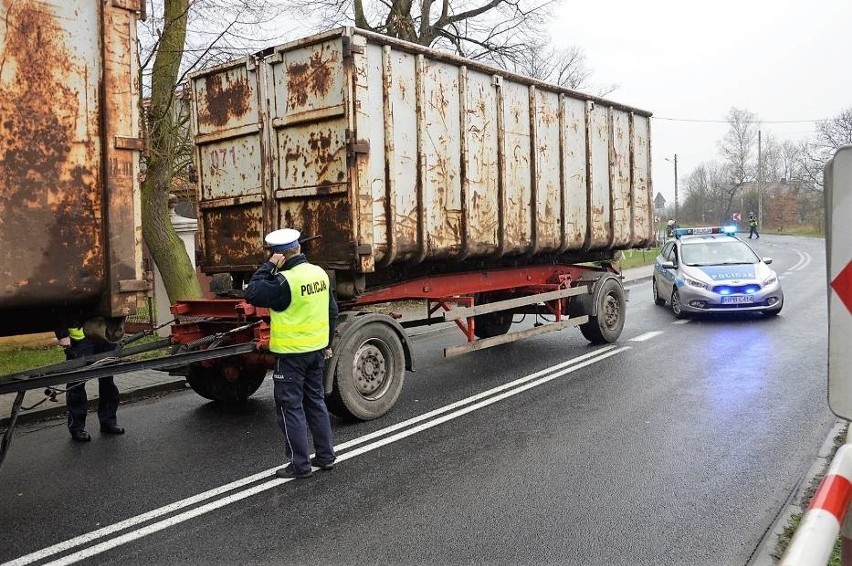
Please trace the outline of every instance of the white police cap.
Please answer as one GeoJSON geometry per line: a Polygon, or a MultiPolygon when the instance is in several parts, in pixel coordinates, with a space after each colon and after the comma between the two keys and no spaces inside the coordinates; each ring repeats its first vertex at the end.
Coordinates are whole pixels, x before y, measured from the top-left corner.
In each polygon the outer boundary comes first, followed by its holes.
{"type": "Polygon", "coordinates": [[[282,252],[297,247],[299,243],[300,232],[298,230],[287,228],[272,231],[265,237],[265,241],[268,246],[270,246],[273,252],[282,252]]]}

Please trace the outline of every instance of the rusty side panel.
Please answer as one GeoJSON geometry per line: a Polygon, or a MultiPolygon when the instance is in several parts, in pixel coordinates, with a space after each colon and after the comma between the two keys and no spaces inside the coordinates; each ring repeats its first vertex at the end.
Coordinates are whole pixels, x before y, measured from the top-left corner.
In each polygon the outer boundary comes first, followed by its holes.
{"type": "Polygon", "coordinates": [[[564,251],[574,251],[582,249],[586,242],[588,221],[587,170],[587,127],[586,120],[588,102],[565,97],[563,101],[563,180],[564,184],[563,188],[565,207],[563,225],[565,236],[564,251]]]}
{"type": "Polygon", "coordinates": [[[260,265],[265,259],[264,251],[262,246],[263,238],[262,207],[256,204],[215,208],[204,211],[202,215],[204,223],[205,245],[205,266],[250,265],[260,265]]]}
{"type": "Polygon", "coordinates": [[[630,246],[632,233],[631,226],[631,209],[633,205],[631,198],[631,180],[630,155],[631,139],[629,113],[617,110],[612,110],[612,153],[611,157],[612,201],[612,232],[611,245],[622,248],[630,246]]]}
{"type": "Polygon", "coordinates": [[[265,162],[259,125],[257,69],[246,57],[193,76],[191,83],[192,123],[196,143],[195,160],[198,173],[199,201],[202,220],[199,224],[199,238],[204,259],[202,269],[215,272],[224,267],[258,264],[263,261],[264,211],[262,192],[265,162]]]}
{"type": "Polygon", "coordinates": [[[428,235],[428,254],[431,259],[449,258],[459,254],[462,242],[459,132],[460,126],[458,67],[433,61],[427,63],[423,77],[424,87],[422,106],[425,110],[425,130],[423,134],[423,145],[425,172],[422,189],[423,195],[425,228],[424,233],[428,235]]]}
{"type": "Polygon", "coordinates": [[[466,203],[468,240],[471,256],[483,257],[496,253],[498,246],[498,169],[497,146],[494,142],[497,138],[497,121],[495,111],[497,104],[497,94],[490,76],[479,73],[468,73],[466,113],[467,130],[462,134],[467,138],[466,189],[466,203]]]}
{"type": "Polygon", "coordinates": [[[106,210],[105,221],[108,280],[109,297],[103,304],[104,313],[114,317],[132,314],[136,311],[137,297],[136,292],[121,292],[125,288],[141,288],[143,283],[142,270],[142,252],[141,199],[139,183],[139,150],[142,146],[139,110],[139,88],[136,52],[137,44],[135,11],[109,5],[104,7],[104,60],[103,87],[105,106],[102,137],[107,167],[105,172],[106,210]],[[128,140],[128,145],[117,143],[119,139],[128,140]]]}
{"type": "Polygon", "coordinates": [[[240,59],[232,64],[218,68],[193,80],[196,117],[196,133],[202,134],[220,133],[227,130],[255,124],[258,120],[255,72],[250,68],[248,59],[240,59]]]}
{"type": "Polygon", "coordinates": [[[392,237],[396,244],[398,260],[404,261],[414,256],[418,249],[418,231],[417,174],[418,159],[417,154],[417,100],[415,72],[415,56],[395,49],[391,53],[390,102],[393,121],[391,138],[387,141],[393,149],[392,160],[387,154],[384,159],[392,186],[392,193],[388,198],[392,198],[395,214],[391,223],[392,237]]]}
{"type": "Polygon", "coordinates": [[[591,230],[591,237],[588,246],[592,249],[599,249],[609,246],[611,230],[610,173],[610,109],[604,106],[594,105],[590,109],[589,138],[589,150],[587,156],[590,170],[588,192],[589,207],[588,211],[591,230]]]}
{"type": "Polygon", "coordinates": [[[104,290],[105,269],[104,244],[102,234],[103,202],[100,156],[98,91],[99,43],[97,36],[62,27],[98,30],[97,2],[90,2],[72,20],[67,13],[60,17],[60,8],[43,2],[3,0],[0,33],[0,177],[0,283],[0,308],[17,307],[64,301],[83,302],[98,298],[104,290]],[[39,53],[39,61],[33,61],[33,53],[39,53]]]}
{"type": "Polygon", "coordinates": [[[275,131],[274,147],[276,179],[275,189],[292,189],[346,184],[348,180],[347,145],[347,118],[344,112],[345,99],[344,86],[346,81],[342,57],[340,39],[281,53],[280,60],[274,59],[270,62],[273,92],[267,97],[274,101],[271,121],[275,131]]]}
{"type": "Polygon", "coordinates": [[[306,245],[305,250],[313,260],[327,264],[332,264],[354,268],[355,242],[351,240],[352,228],[349,199],[345,193],[324,197],[320,199],[308,197],[302,198],[288,198],[278,200],[278,226],[296,226],[304,236],[322,235],[322,237],[311,241],[306,245]]]}
{"type": "Polygon", "coordinates": [[[344,114],[346,81],[341,38],[334,39],[281,52],[270,61],[274,68],[274,101],[273,118],[286,123],[291,123],[344,114]]]}
{"type": "Polygon", "coordinates": [[[653,213],[652,199],[653,195],[650,176],[650,120],[645,116],[633,115],[633,150],[634,154],[632,175],[633,183],[633,214],[634,238],[633,245],[645,245],[650,241],[653,231],[651,220],[653,213]]]}
{"type": "Polygon", "coordinates": [[[506,159],[506,199],[503,225],[497,228],[504,231],[506,242],[505,254],[522,254],[529,250],[532,233],[531,192],[531,133],[529,91],[528,86],[515,83],[504,83],[502,90],[504,98],[504,147],[506,159]]]}
{"type": "Polygon", "coordinates": [[[560,158],[560,103],[559,94],[538,90],[536,94],[536,111],[534,117],[536,124],[536,135],[534,153],[536,161],[537,192],[535,221],[537,233],[538,252],[552,252],[560,249],[562,242],[562,225],[563,217],[561,205],[561,186],[559,166],[560,158]]]}
{"type": "MultiPolygon", "coordinates": [[[[362,245],[371,247],[373,253],[370,257],[373,265],[378,258],[376,237],[379,225],[386,229],[386,215],[384,210],[377,210],[375,206],[374,190],[382,192],[384,185],[381,149],[373,156],[371,152],[349,155],[349,161],[354,167],[355,171],[350,173],[355,179],[354,185],[356,210],[354,216],[354,239],[362,245]],[[376,218],[376,214],[381,214],[381,218],[376,218]]],[[[365,139],[382,147],[384,140],[381,70],[382,60],[380,51],[373,57],[354,57],[350,75],[352,82],[354,110],[353,117],[354,123],[350,130],[357,133],[357,140],[365,139]]],[[[357,36],[352,40],[366,42],[363,37],[357,36]]],[[[383,195],[378,204],[385,204],[387,200],[383,195]]],[[[384,231],[380,237],[384,239],[384,231]]]]}

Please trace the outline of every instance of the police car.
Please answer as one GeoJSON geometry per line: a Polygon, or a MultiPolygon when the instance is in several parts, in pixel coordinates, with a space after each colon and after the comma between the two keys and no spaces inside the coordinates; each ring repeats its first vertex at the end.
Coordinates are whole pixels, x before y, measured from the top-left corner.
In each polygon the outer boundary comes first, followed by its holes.
{"type": "Polygon", "coordinates": [[[768,265],[772,263],[772,259],[759,257],[748,244],[736,237],[736,226],[724,227],[678,228],[674,230],[674,238],[665,243],[655,261],[652,282],[653,301],[658,305],[669,303],[676,318],[684,318],[690,314],[752,311],[761,312],[767,315],[776,315],[782,310],[784,297],[777,274],[768,265]]]}

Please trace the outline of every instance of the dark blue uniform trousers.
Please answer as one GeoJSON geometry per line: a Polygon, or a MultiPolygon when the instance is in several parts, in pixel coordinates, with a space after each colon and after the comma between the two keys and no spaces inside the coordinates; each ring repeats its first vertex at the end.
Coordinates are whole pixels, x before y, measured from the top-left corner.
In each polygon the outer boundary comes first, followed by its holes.
{"type": "Polygon", "coordinates": [[[285,437],[285,454],[290,459],[296,473],[301,474],[310,471],[311,467],[309,460],[308,427],[311,432],[317,460],[324,462],[333,462],[335,458],[330,420],[324,399],[323,375],[324,359],[323,350],[309,353],[281,355],[276,357],[276,364],[273,379],[277,418],[278,423],[285,437]]]}
{"type": "MultiPolygon", "coordinates": [[[[84,382],[74,382],[67,385],[66,401],[68,412],[67,424],[70,432],[75,432],[85,430],[85,426],[88,400],[84,382]]],[[[98,417],[102,426],[108,426],[115,425],[117,421],[116,415],[120,400],[119,391],[112,376],[99,379],[98,417]]],[[[71,340],[71,346],[65,350],[66,359],[73,359],[104,352],[111,351],[115,347],[110,344],[98,342],[85,338],[79,341],[71,340]]]]}

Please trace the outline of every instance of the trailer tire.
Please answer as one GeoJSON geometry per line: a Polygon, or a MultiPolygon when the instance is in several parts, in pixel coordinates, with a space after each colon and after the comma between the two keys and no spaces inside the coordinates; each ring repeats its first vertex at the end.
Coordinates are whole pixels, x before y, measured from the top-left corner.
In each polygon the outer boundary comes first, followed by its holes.
{"type": "Polygon", "coordinates": [[[196,393],[205,398],[214,401],[231,404],[245,402],[260,386],[266,377],[267,367],[255,365],[245,365],[238,361],[227,358],[223,360],[217,360],[211,364],[204,364],[198,363],[189,365],[186,377],[187,382],[196,393]]]}
{"type": "Polygon", "coordinates": [[[405,373],[405,354],[401,340],[395,330],[386,324],[379,322],[372,322],[363,325],[348,336],[345,342],[337,346],[339,354],[334,372],[334,387],[326,399],[329,410],[337,416],[365,421],[377,418],[388,412],[394,405],[402,390],[405,373]]]}
{"type": "Polygon", "coordinates": [[[626,301],[623,288],[615,278],[607,278],[602,283],[595,296],[597,301],[595,315],[589,315],[589,321],[579,326],[581,332],[585,338],[594,344],[611,343],[616,341],[622,332],[625,320],[626,301]]]}

